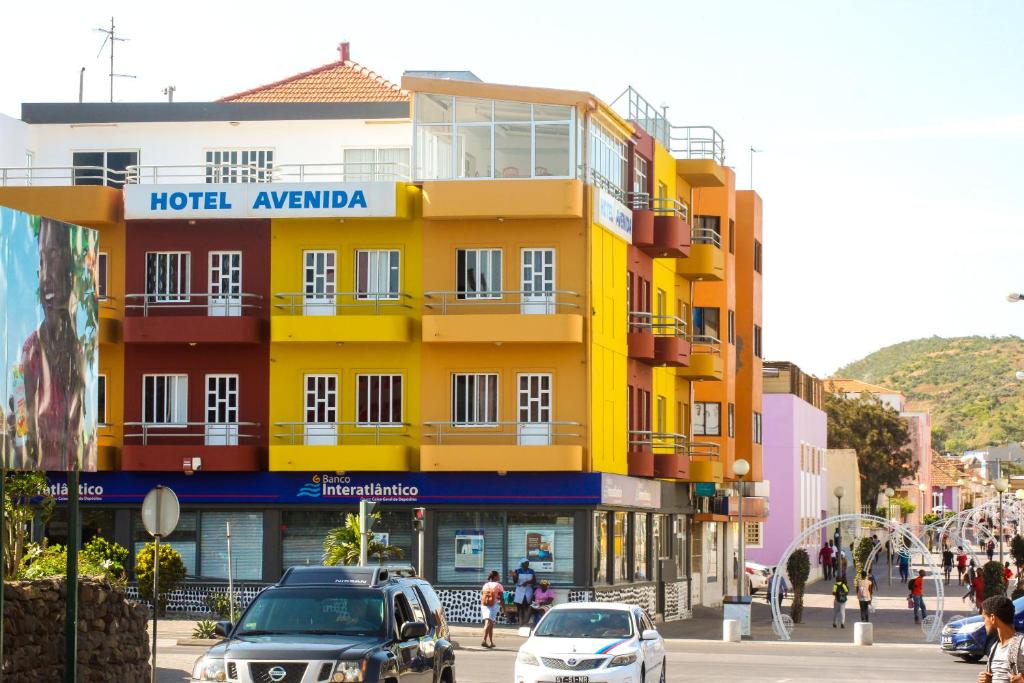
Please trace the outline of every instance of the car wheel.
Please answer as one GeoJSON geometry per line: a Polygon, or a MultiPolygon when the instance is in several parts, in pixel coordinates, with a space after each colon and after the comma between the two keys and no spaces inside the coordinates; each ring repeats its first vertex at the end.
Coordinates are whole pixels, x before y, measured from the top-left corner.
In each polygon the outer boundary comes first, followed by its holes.
{"type": "Polygon", "coordinates": [[[667,677],[666,666],[667,668],[667,659],[663,659],[661,670],[661,674],[659,679],[659,683],[666,683],[667,677]]]}

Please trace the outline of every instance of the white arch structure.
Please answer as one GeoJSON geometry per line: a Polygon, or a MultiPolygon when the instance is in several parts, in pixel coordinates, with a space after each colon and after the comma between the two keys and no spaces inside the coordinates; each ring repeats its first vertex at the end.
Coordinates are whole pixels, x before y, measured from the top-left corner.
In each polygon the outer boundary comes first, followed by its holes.
{"type": "MultiPolygon", "coordinates": [[[[788,571],[786,565],[790,556],[796,549],[805,545],[813,538],[816,547],[822,529],[826,529],[830,526],[847,522],[867,522],[880,526],[891,534],[898,534],[910,540],[913,551],[921,553],[931,573],[936,593],[936,608],[934,612],[935,618],[925,634],[926,642],[937,641],[942,627],[944,587],[941,569],[933,560],[931,552],[924,543],[905,526],[887,519],[873,515],[857,514],[845,514],[831,517],[818,521],[795,538],[785,550],[776,565],[775,572],[781,572],[788,579],[788,571]]],[[[771,580],[769,588],[769,602],[771,606],[773,621],[773,629],[780,640],[789,640],[791,629],[785,624],[779,604],[779,581],[771,580]]]]}

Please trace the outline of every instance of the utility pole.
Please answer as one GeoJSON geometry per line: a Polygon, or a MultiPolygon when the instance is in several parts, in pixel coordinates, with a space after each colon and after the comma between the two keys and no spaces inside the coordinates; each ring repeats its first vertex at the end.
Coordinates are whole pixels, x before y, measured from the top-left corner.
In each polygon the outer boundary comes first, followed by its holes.
{"type": "Polygon", "coordinates": [[[115,42],[126,42],[129,39],[116,36],[116,31],[114,17],[111,17],[110,28],[97,28],[96,30],[105,34],[106,36],[97,55],[98,58],[109,41],[109,53],[110,69],[109,74],[110,102],[114,102],[114,78],[135,78],[136,76],[128,74],[120,74],[115,72],[114,62],[115,42]]]}

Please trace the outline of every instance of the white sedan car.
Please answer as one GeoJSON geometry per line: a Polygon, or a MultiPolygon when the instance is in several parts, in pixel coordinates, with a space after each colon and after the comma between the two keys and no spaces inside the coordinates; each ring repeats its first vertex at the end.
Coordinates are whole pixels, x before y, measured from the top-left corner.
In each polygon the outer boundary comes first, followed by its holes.
{"type": "Polygon", "coordinates": [[[748,581],[748,590],[750,595],[755,594],[758,590],[766,589],[771,573],[771,569],[764,565],[755,562],[747,561],[745,564],[745,571],[748,581]]]}
{"type": "Polygon", "coordinates": [[[567,603],[550,609],[532,632],[526,627],[520,628],[520,635],[529,638],[519,650],[515,667],[515,683],[664,683],[666,679],[666,654],[663,639],[642,609],[634,605],[615,603],[567,603]]]}

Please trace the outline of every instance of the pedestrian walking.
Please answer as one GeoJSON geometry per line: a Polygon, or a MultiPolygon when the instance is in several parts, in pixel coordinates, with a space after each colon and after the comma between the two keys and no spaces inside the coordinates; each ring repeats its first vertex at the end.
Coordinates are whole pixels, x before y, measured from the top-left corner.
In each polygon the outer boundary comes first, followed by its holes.
{"type": "Polygon", "coordinates": [[[514,597],[513,601],[517,608],[518,624],[522,626],[528,625],[532,614],[531,604],[533,599],[533,592],[536,581],[535,571],[529,567],[529,559],[523,558],[518,569],[513,572],[513,578],[515,585],[514,597]]]}
{"type": "Polygon", "coordinates": [[[980,672],[978,678],[979,683],[1018,683],[1024,679],[1021,675],[1024,671],[1024,656],[1022,650],[1024,635],[1016,634],[1014,625],[1015,609],[1012,601],[1004,596],[993,596],[984,601],[981,611],[986,632],[989,637],[994,637],[994,641],[988,653],[988,662],[984,671],[980,672]]]}
{"type": "Polygon", "coordinates": [[[967,569],[968,556],[962,547],[957,547],[957,563],[959,578],[959,585],[964,586],[967,569]]]}
{"type": "Polygon", "coordinates": [[[773,592],[777,590],[776,601],[776,605],[781,611],[782,601],[786,598],[786,593],[789,588],[781,571],[776,569],[772,574],[769,580],[766,600],[770,603],[773,592]]]}
{"type": "Polygon", "coordinates": [[[832,549],[828,543],[824,543],[818,554],[818,558],[823,570],[823,578],[826,580],[830,580],[832,575],[831,571],[832,565],[832,549]]]}
{"type": "Polygon", "coordinates": [[[870,607],[873,597],[873,592],[874,588],[872,579],[868,577],[867,572],[862,570],[857,585],[857,595],[859,603],[861,622],[870,622],[869,614],[870,607]]]}
{"type": "Polygon", "coordinates": [[[845,629],[845,608],[849,593],[849,589],[847,584],[845,575],[839,574],[833,586],[832,593],[834,598],[833,607],[833,628],[841,628],[845,629]]]}
{"type": "Polygon", "coordinates": [[[900,580],[905,582],[909,580],[909,573],[910,557],[909,553],[905,548],[899,552],[898,563],[900,576],[900,580]]]}
{"type": "Polygon", "coordinates": [[[1013,572],[1010,566],[1010,562],[1006,561],[1004,565],[1004,577],[1006,582],[1008,586],[1013,576],[1013,572]]]}
{"type": "Polygon", "coordinates": [[[995,543],[991,538],[986,545],[986,552],[989,561],[993,561],[995,550],[995,543]]]}
{"type": "Polygon", "coordinates": [[[950,580],[953,567],[954,555],[947,545],[942,552],[942,564],[945,578],[945,582],[948,586],[950,580]]]}
{"type": "Polygon", "coordinates": [[[913,605],[915,623],[920,623],[920,620],[925,618],[927,615],[926,607],[923,598],[923,592],[924,578],[926,573],[923,569],[919,571],[918,576],[909,583],[910,593],[910,598],[913,605]]]}
{"type": "Polygon", "coordinates": [[[498,571],[492,570],[489,575],[481,590],[481,609],[484,626],[483,638],[481,646],[489,649],[494,648],[493,637],[494,624],[501,604],[504,588],[500,582],[500,575],[498,571]]]}
{"type": "Polygon", "coordinates": [[[841,554],[839,547],[835,545],[834,541],[830,541],[830,547],[832,551],[832,567],[831,578],[833,579],[837,576],[839,569],[840,556],[841,554]]]}

